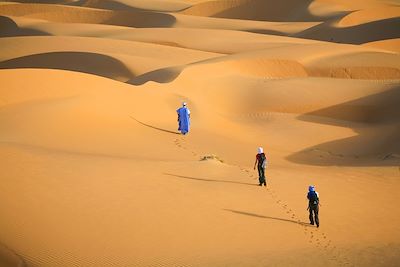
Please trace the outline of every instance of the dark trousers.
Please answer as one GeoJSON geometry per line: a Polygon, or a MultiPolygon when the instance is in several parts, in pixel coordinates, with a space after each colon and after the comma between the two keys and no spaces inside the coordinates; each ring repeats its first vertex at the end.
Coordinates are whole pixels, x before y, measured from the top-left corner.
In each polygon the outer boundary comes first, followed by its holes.
{"type": "Polygon", "coordinates": [[[259,184],[262,185],[262,184],[266,185],[265,173],[265,169],[261,166],[263,165],[258,165],[259,180],[259,184]]]}
{"type": "Polygon", "coordinates": [[[310,223],[313,224],[314,224],[314,221],[319,228],[319,219],[318,215],[319,211],[319,206],[317,205],[310,205],[309,208],[309,215],[310,223]]]}

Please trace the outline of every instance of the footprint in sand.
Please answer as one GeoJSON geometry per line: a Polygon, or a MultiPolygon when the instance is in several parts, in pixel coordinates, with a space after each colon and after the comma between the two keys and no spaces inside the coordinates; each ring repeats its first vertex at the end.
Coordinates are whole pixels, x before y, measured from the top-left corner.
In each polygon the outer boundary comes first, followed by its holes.
{"type": "MultiPolygon", "coordinates": [[[[322,248],[325,253],[331,258],[328,259],[335,261],[339,265],[351,265],[348,260],[338,253],[335,246],[332,249],[331,240],[327,239],[326,234],[318,231],[320,229],[312,229],[311,232],[308,228],[308,225],[303,224],[298,218],[296,221],[298,224],[303,226],[304,234],[309,237],[307,239],[310,244],[315,244],[316,247],[322,248]],[[339,263],[340,258],[341,262],[339,263]]],[[[286,210],[286,214],[289,214],[294,221],[297,216],[293,211],[294,210],[289,209],[289,206],[281,201],[276,193],[277,192],[269,187],[267,187],[268,192],[278,205],[280,205],[282,209],[286,210]]],[[[240,168],[240,170],[244,171],[249,174],[249,178],[250,177],[254,177],[254,175],[249,173],[249,170],[244,170],[240,168]]]]}
{"type": "Polygon", "coordinates": [[[179,146],[177,147],[182,147],[178,139],[174,139],[176,140],[174,141],[175,145],[179,146]]]}

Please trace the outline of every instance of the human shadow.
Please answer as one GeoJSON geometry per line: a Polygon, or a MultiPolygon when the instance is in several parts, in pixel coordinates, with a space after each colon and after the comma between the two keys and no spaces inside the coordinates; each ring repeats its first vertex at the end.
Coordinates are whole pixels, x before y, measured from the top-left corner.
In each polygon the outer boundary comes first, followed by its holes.
{"type": "Polygon", "coordinates": [[[67,70],[86,73],[93,74],[125,82],[127,80],[131,79],[134,75],[122,62],[112,57],[103,54],[84,52],[74,52],[57,52],[43,53],[25,56],[12,59],[0,62],[0,69],[30,68],[55,69],[67,70]]]}
{"type": "Polygon", "coordinates": [[[287,157],[289,161],[301,164],[328,166],[400,166],[400,110],[399,106],[400,100],[400,86],[394,86],[393,88],[381,93],[371,95],[301,115],[297,117],[300,120],[315,123],[351,128],[357,135],[316,145],[292,154],[287,157]]]}
{"type": "Polygon", "coordinates": [[[294,37],[333,42],[339,43],[358,44],[382,40],[398,38],[400,37],[400,17],[392,18],[375,21],[353,26],[345,27],[340,27],[334,26],[334,21],[329,21],[322,23],[298,33],[291,35],[294,37]]]}
{"type": "Polygon", "coordinates": [[[132,116],[129,117],[134,120],[140,124],[147,127],[161,131],[168,133],[179,135],[182,133],[178,132],[177,132],[161,128],[147,124],[142,122],[138,120],[132,116]]]}
{"type": "Polygon", "coordinates": [[[0,16],[0,37],[4,37],[25,36],[49,36],[50,34],[45,32],[33,29],[26,28],[22,28],[17,25],[14,20],[6,16],[0,16]]]}
{"type": "Polygon", "coordinates": [[[187,176],[178,175],[174,174],[166,173],[162,173],[165,175],[173,176],[179,178],[191,180],[206,182],[226,183],[245,185],[256,186],[259,186],[256,184],[241,182],[226,180],[219,180],[213,179],[199,178],[187,176]]]}
{"type": "Polygon", "coordinates": [[[285,222],[292,223],[304,226],[311,227],[313,226],[308,223],[294,220],[293,220],[281,218],[273,217],[262,215],[257,214],[248,212],[233,210],[229,209],[225,209],[223,210],[238,214],[254,217],[263,219],[267,219],[279,221],[285,222]]]}

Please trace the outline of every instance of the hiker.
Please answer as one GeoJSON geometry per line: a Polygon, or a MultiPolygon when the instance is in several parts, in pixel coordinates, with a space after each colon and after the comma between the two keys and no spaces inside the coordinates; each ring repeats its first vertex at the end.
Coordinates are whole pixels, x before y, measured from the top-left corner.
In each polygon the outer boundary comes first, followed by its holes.
{"type": "Polygon", "coordinates": [[[315,187],[311,185],[309,187],[309,191],[307,195],[307,199],[309,200],[308,211],[309,209],[309,216],[310,224],[313,225],[315,221],[316,226],[319,227],[319,219],[318,215],[319,211],[319,196],[318,192],[315,191],[315,187]]]}
{"type": "Polygon", "coordinates": [[[186,102],[183,102],[182,107],[177,110],[178,118],[178,131],[179,131],[184,135],[185,135],[189,132],[190,120],[190,111],[187,107],[187,106],[186,102]]]}
{"type": "Polygon", "coordinates": [[[266,186],[266,182],[265,173],[266,164],[267,160],[265,154],[263,153],[263,149],[264,148],[260,147],[258,148],[258,152],[256,156],[256,160],[254,166],[254,170],[256,166],[257,165],[259,177],[259,186],[263,186],[262,185],[266,186]]]}

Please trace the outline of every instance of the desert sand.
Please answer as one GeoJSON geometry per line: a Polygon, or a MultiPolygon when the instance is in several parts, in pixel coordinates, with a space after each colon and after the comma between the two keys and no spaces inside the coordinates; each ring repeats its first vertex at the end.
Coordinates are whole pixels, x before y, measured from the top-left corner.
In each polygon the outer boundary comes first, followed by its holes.
{"type": "Polygon", "coordinates": [[[0,1],[0,266],[60,267],[145,266],[219,267],[310,266],[400,266],[400,3],[395,0],[280,0],[76,0],[40,1],[0,1]],[[321,200],[319,229],[309,224],[306,195],[310,184],[315,185],[321,200]],[[258,187],[258,174],[253,168],[258,146],[263,146],[268,158],[267,187],[258,187]],[[184,136],[177,133],[176,110],[184,100],[191,110],[191,132],[184,136]]]}

